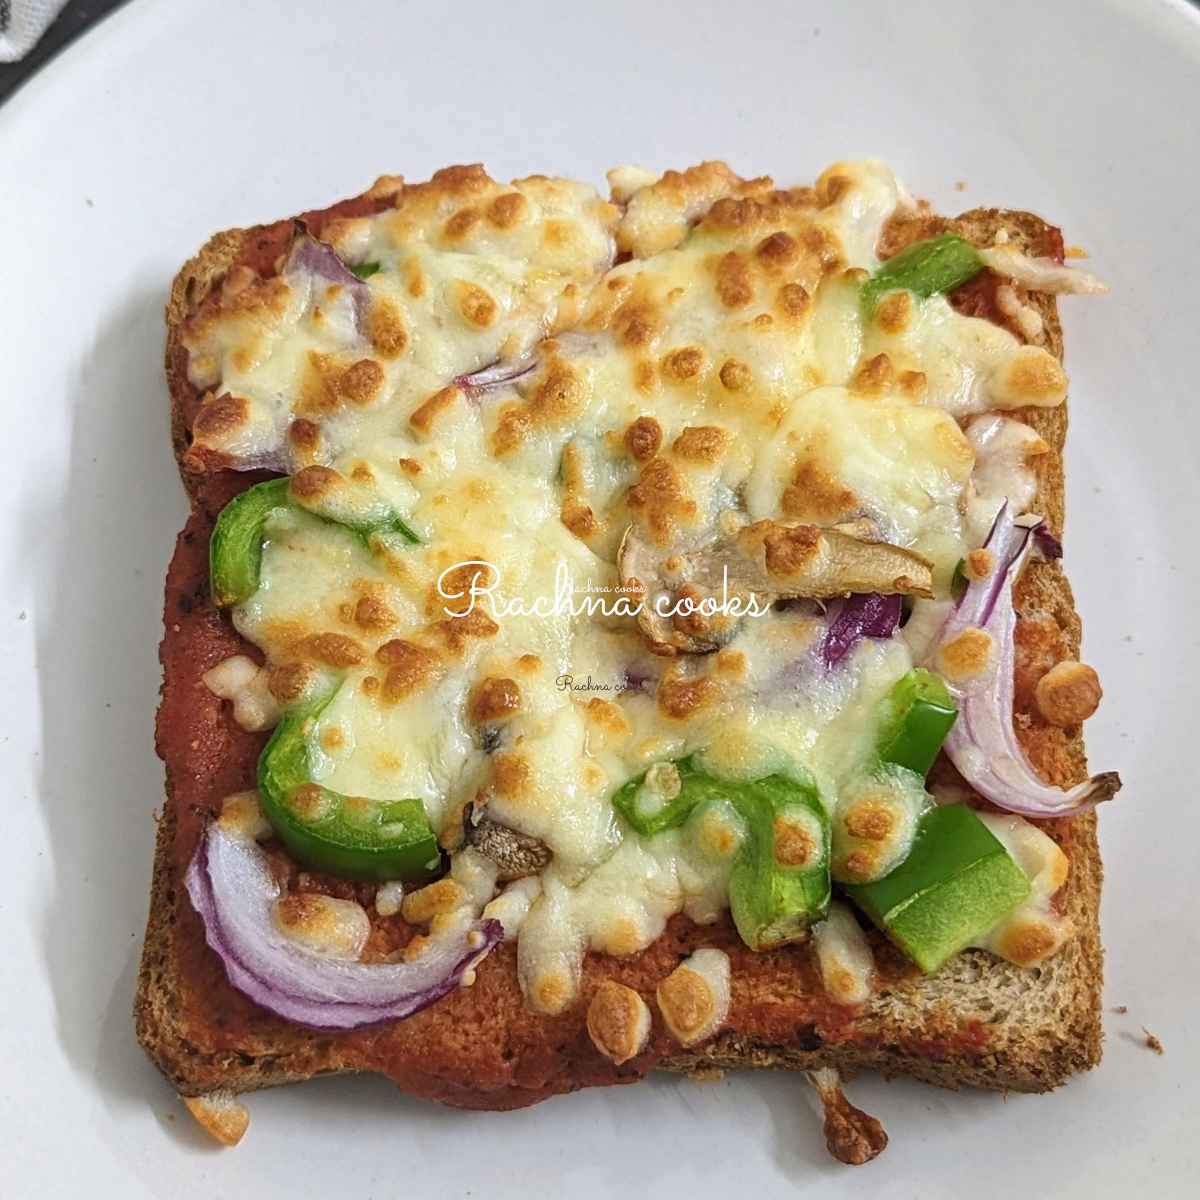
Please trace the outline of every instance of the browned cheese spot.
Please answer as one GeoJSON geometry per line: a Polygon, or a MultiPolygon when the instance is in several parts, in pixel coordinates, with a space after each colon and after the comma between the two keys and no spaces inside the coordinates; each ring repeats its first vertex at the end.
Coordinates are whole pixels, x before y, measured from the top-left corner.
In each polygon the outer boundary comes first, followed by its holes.
{"type": "Polygon", "coordinates": [[[641,1032],[648,1024],[645,1019],[645,1005],[638,993],[614,980],[604,980],[599,984],[588,1007],[586,1022],[589,1035],[596,1048],[615,1064],[620,1065],[635,1056],[641,1049],[641,1032]]]}
{"type": "Polygon", "coordinates": [[[773,856],[776,864],[786,868],[800,868],[812,861],[817,851],[817,846],[811,830],[805,825],[798,822],[790,821],[785,814],[778,814],[773,823],[773,856]]]}
{"type": "Polygon", "coordinates": [[[586,716],[589,722],[612,736],[628,736],[632,729],[620,708],[609,701],[596,697],[589,701],[586,707],[586,716]]]}
{"type": "Polygon", "coordinates": [[[382,367],[372,359],[362,359],[355,362],[342,373],[336,385],[339,397],[361,407],[369,404],[379,395],[384,383],[384,375],[382,367]]]}
{"type": "Polygon", "coordinates": [[[347,636],[331,632],[309,635],[300,642],[300,650],[309,657],[332,667],[348,667],[358,665],[366,660],[367,653],[360,643],[347,636]]]}
{"type": "Polygon", "coordinates": [[[1035,691],[1037,707],[1043,718],[1052,724],[1065,727],[1078,724],[1095,714],[1102,697],[1102,690],[1097,672],[1087,664],[1075,661],[1064,661],[1055,665],[1038,681],[1035,691]]]}
{"type": "Polygon", "coordinates": [[[715,1005],[711,988],[699,974],[685,966],[680,966],[660,983],[656,993],[660,1008],[673,1033],[685,1044],[693,1039],[713,1018],[715,1005]]]}
{"type": "Polygon", "coordinates": [[[793,265],[798,261],[801,252],[799,244],[794,237],[784,231],[777,231],[760,242],[755,251],[757,259],[768,270],[783,270],[793,265]]]}
{"type": "Polygon", "coordinates": [[[820,182],[818,189],[818,199],[822,207],[827,207],[837,203],[853,186],[851,178],[838,174],[831,174],[824,177],[820,182]]]}
{"type": "Polygon", "coordinates": [[[423,402],[409,417],[410,424],[420,433],[428,434],[434,422],[439,415],[453,405],[461,394],[460,389],[455,386],[448,386],[436,392],[423,402]]]}
{"type": "Polygon", "coordinates": [[[362,359],[347,367],[340,366],[332,354],[322,354],[310,349],[301,405],[307,413],[334,413],[348,403],[361,408],[372,402],[383,389],[384,379],[383,368],[373,359],[362,359]]]}
{"type": "Polygon", "coordinates": [[[511,799],[519,797],[527,792],[533,778],[533,774],[528,762],[520,754],[504,752],[493,755],[491,784],[498,796],[511,799]]]}
{"type": "Polygon", "coordinates": [[[396,615],[386,603],[373,595],[363,595],[354,607],[354,621],[360,628],[370,631],[384,631],[396,623],[396,615]]]}
{"type": "Polygon", "coordinates": [[[444,227],[444,235],[448,241],[456,241],[464,239],[482,218],[479,210],[472,206],[466,206],[455,212],[447,221],[444,227]]]}
{"type": "Polygon", "coordinates": [[[320,446],[320,428],[309,419],[299,418],[291,422],[288,432],[289,442],[298,456],[303,459],[315,456],[320,446]]]}
{"type": "Polygon", "coordinates": [[[802,570],[818,553],[821,539],[820,529],[811,525],[800,525],[792,527],[782,527],[771,529],[763,539],[767,572],[774,575],[787,576],[802,570]]]}
{"type": "Polygon", "coordinates": [[[590,506],[579,501],[569,500],[562,505],[560,513],[561,522],[570,532],[581,539],[586,539],[599,532],[601,525],[590,506]]]}
{"type": "Polygon", "coordinates": [[[428,924],[437,916],[452,912],[466,902],[467,896],[461,885],[453,879],[446,877],[405,895],[401,903],[401,914],[404,920],[411,924],[420,925],[428,924]]]}
{"type": "Polygon", "coordinates": [[[996,565],[996,556],[992,551],[986,548],[981,547],[969,551],[966,557],[966,573],[971,580],[982,581],[991,575],[996,565]]]}
{"type": "Polygon", "coordinates": [[[462,563],[445,572],[440,578],[440,583],[431,584],[429,595],[429,610],[460,617],[468,613],[476,602],[475,591],[485,591],[496,582],[496,575],[492,567],[484,561],[462,563]]]}
{"type": "Polygon", "coordinates": [[[652,416],[643,415],[639,417],[628,426],[624,434],[624,441],[629,453],[637,462],[644,463],[654,458],[660,448],[662,440],[662,429],[658,421],[652,416]]]}
{"type": "Polygon", "coordinates": [[[498,721],[510,717],[521,709],[521,692],[519,684],[513,679],[505,677],[488,677],[478,683],[471,694],[468,709],[470,719],[478,724],[498,721]]]}
{"type": "Polygon", "coordinates": [[[232,433],[248,421],[249,402],[246,398],[225,393],[217,397],[206,401],[201,406],[194,420],[193,435],[196,440],[206,441],[220,439],[232,433]]]}
{"type": "Polygon", "coordinates": [[[283,705],[293,702],[302,697],[315,676],[314,668],[306,662],[293,661],[279,664],[271,668],[268,678],[268,688],[272,696],[283,705]]]}
{"type": "Polygon", "coordinates": [[[783,318],[789,320],[796,320],[807,315],[811,307],[811,299],[809,293],[801,284],[793,282],[785,284],[780,288],[777,294],[776,309],[783,318]]]}
{"type": "Polygon", "coordinates": [[[655,392],[657,384],[657,377],[654,365],[651,361],[643,359],[636,362],[633,369],[634,384],[638,391],[649,396],[655,392]]]}
{"type": "Polygon", "coordinates": [[[487,206],[487,220],[497,228],[506,230],[512,228],[520,219],[528,203],[520,192],[508,192],[495,197],[487,206]]]}
{"type": "Polygon", "coordinates": [[[859,367],[851,381],[851,390],[866,395],[880,395],[891,387],[894,379],[894,373],[891,361],[887,354],[881,353],[868,360],[859,367]]]}
{"type": "Polygon", "coordinates": [[[342,477],[336,470],[320,465],[312,465],[302,469],[292,477],[289,489],[296,498],[302,501],[314,501],[338,488],[342,483],[342,477]]]}
{"type": "Polygon", "coordinates": [[[1053,356],[1047,353],[1021,355],[1008,371],[1008,387],[1011,392],[1034,403],[1057,399],[1066,386],[1065,376],[1061,366],[1053,356]]]}
{"type": "Polygon", "coordinates": [[[726,360],[722,365],[719,374],[720,381],[725,389],[732,392],[744,391],[752,385],[753,375],[751,368],[746,364],[736,359],[731,358],[726,360]]]}
{"type": "Polygon", "coordinates": [[[641,516],[660,545],[668,544],[676,521],[688,524],[694,521],[698,506],[688,493],[677,470],[665,459],[658,457],[643,466],[638,482],[629,488],[626,501],[630,509],[641,516]]]}
{"type": "Polygon", "coordinates": [[[435,624],[434,629],[443,639],[448,651],[457,655],[462,653],[470,638],[482,638],[494,636],[500,628],[481,608],[477,607],[462,616],[450,617],[435,624]]]}
{"type": "Polygon", "coordinates": [[[728,308],[740,308],[750,304],[754,298],[754,289],[752,275],[746,259],[736,251],[729,251],[718,260],[715,271],[715,279],[717,294],[723,305],[728,308]]]}
{"type": "Polygon", "coordinates": [[[704,598],[703,594],[690,584],[686,584],[679,588],[676,597],[676,606],[678,610],[672,614],[671,621],[674,628],[692,638],[701,638],[710,631],[710,620],[698,607],[704,598]]]}
{"type": "Polygon", "coordinates": [[[748,665],[747,657],[742,651],[723,649],[716,654],[716,669],[721,675],[733,678],[740,678],[746,676],[748,665]]]}
{"type": "Polygon", "coordinates": [[[887,839],[892,831],[894,823],[894,815],[886,806],[874,803],[864,802],[855,805],[846,816],[845,821],[846,830],[851,836],[869,841],[882,841],[887,839]]]}
{"type": "Polygon", "coordinates": [[[403,639],[393,639],[380,646],[374,655],[379,662],[387,667],[382,689],[383,700],[393,703],[405,698],[431,678],[437,670],[437,658],[430,650],[403,639]]]}
{"type": "Polygon", "coordinates": [[[397,307],[386,297],[376,296],[371,310],[370,325],[370,333],[372,344],[377,352],[386,359],[396,359],[405,349],[408,343],[408,336],[404,326],[402,317],[397,307]]]}
{"type": "Polygon", "coordinates": [[[842,869],[844,874],[853,880],[866,881],[871,879],[875,875],[877,860],[876,853],[865,850],[855,850],[845,857],[842,869]]]}
{"type": "Polygon", "coordinates": [[[499,311],[496,301],[485,289],[473,283],[459,280],[455,285],[456,304],[460,314],[467,323],[478,328],[487,328],[494,324],[499,311]]]}
{"type": "Polygon", "coordinates": [[[426,286],[426,280],[419,262],[416,258],[411,258],[405,266],[406,287],[409,295],[415,299],[419,299],[425,294],[426,286]]]}
{"type": "Polygon", "coordinates": [[[726,453],[730,440],[730,432],[719,426],[696,426],[685,428],[676,439],[672,448],[674,455],[685,461],[711,465],[720,461],[726,453]]]}
{"type": "Polygon", "coordinates": [[[657,691],[657,704],[660,711],[666,716],[676,720],[687,720],[711,705],[719,698],[720,686],[711,676],[706,675],[693,678],[683,678],[667,675],[660,681],[657,691]]]}
{"type": "Polygon", "coordinates": [[[1031,965],[1045,958],[1059,946],[1060,938],[1056,931],[1045,922],[1036,919],[1026,922],[1018,922],[1005,928],[996,942],[997,951],[1018,964],[1031,965]]]}
{"type": "Polygon", "coordinates": [[[910,325],[913,315],[913,298],[909,291],[902,289],[887,294],[879,303],[875,312],[875,320],[879,327],[886,333],[895,335],[903,332],[910,325]]]}
{"type": "Polygon", "coordinates": [[[685,382],[699,376],[704,367],[705,357],[703,350],[696,346],[686,346],[673,350],[662,358],[662,373],[664,378],[677,382],[685,382]]]}
{"type": "Polygon", "coordinates": [[[662,316],[656,305],[650,299],[634,296],[622,303],[613,316],[612,329],[619,343],[629,348],[643,348],[648,346],[662,329],[662,316]]]}
{"type": "Polygon", "coordinates": [[[941,672],[952,681],[960,681],[979,674],[987,668],[991,660],[994,647],[993,639],[984,629],[972,626],[966,628],[941,646],[938,656],[941,672]]]}
{"type": "Polygon", "coordinates": [[[790,483],[784,488],[781,498],[781,508],[786,517],[832,524],[853,510],[857,502],[855,494],[822,465],[819,456],[804,454],[798,460],[790,483]]]}

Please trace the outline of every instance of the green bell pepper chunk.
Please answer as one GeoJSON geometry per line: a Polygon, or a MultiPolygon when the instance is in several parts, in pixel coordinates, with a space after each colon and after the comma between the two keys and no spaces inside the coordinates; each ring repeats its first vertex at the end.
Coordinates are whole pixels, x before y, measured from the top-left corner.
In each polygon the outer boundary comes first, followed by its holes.
{"type": "Polygon", "coordinates": [[[640,836],[650,837],[683,824],[703,803],[728,800],[746,824],[746,838],[733,860],[730,877],[730,905],[735,925],[746,944],[754,949],[763,949],[804,938],[810,925],[824,916],[830,899],[830,822],[815,784],[776,774],[752,782],[725,780],[704,772],[690,756],[672,763],[679,775],[679,791],[670,796],[644,787],[647,773],[627,782],[613,795],[612,804],[640,836]]]}
{"type": "Polygon", "coordinates": [[[381,268],[381,264],[377,261],[358,264],[350,267],[351,272],[360,279],[366,279],[378,272],[381,268]]]}
{"type": "Polygon", "coordinates": [[[749,783],[729,783],[729,797],[746,822],[748,834],[734,861],[729,882],[731,913],[742,940],[753,950],[765,949],[806,938],[810,926],[825,916],[830,900],[830,823],[816,786],[777,774],[749,783]]]}
{"type": "Polygon", "coordinates": [[[984,262],[970,243],[950,232],[935,237],[916,242],[883,263],[862,286],[861,299],[865,314],[868,319],[872,316],[879,298],[887,292],[896,289],[905,289],[923,297],[950,291],[972,278],[984,268],[984,262]]]}
{"type": "Polygon", "coordinates": [[[930,973],[990,929],[1030,895],[1030,881],[1001,843],[966,804],[957,804],[934,807],[922,817],[913,848],[905,860],[885,877],[872,883],[844,887],[845,894],[925,972],[930,973]]]}
{"type": "Polygon", "coordinates": [[[227,606],[243,602],[258,589],[260,577],[264,526],[271,513],[289,504],[289,478],[283,477],[258,484],[236,496],[221,510],[210,540],[210,577],[213,600],[219,606],[227,606]]]}
{"type": "Polygon", "coordinates": [[[963,557],[956,564],[950,583],[950,591],[953,599],[958,600],[965,594],[970,582],[966,574],[966,561],[963,557]]]}
{"type": "Polygon", "coordinates": [[[643,790],[649,771],[628,781],[612,796],[612,805],[641,837],[650,837],[683,824],[695,808],[704,800],[726,795],[732,785],[725,784],[697,768],[692,757],[688,756],[672,764],[678,773],[680,784],[679,792],[672,797],[660,796],[650,789],[643,790]]]}
{"type": "Polygon", "coordinates": [[[398,533],[411,544],[419,544],[421,539],[397,513],[377,522],[337,522],[305,509],[291,498],[289,477],[281,477],[255,485],[231,500],[220,513],[210,540],[210,575],[212,596],[217,605],[223,607],[243,603],[259,588],[265,525],[272,513],[283,508],[292,508],[351,530],[371,549],[371,536],[382,533],[398,533]]]}
{"type": "Polygon", "coordinates": [[[923,777],[928,773],[946,736],[957,718],[958,711],[944,682],[939,676],[922,668],[914,668],[899,680],[884,701],[885,711],[881,722],[878,749],[880,759],[906,768],[923,777]]]}
{"type": "Polygon", "coordinates": [[[310,739],[314,725],[337,691],[332,692],[287,711],[261,754],[258,765],[258,785],[263,811],[282,843],[300,864],[343,877],[374,881],[409,880],[426,876],[438,867],[440,856],[438,843],[421,801],[416,798],[382,801],[346,796],[312,782],[310,739]]]}

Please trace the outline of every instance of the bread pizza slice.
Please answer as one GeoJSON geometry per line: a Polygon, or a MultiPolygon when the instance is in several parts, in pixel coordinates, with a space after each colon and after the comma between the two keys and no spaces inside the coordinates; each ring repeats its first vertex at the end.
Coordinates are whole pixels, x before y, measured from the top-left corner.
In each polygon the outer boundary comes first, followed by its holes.
{"type": "Polygon", "coordinates": [[[652,1070],[777,1065],[811,1071],[825,1101],[830,1145],[847,1162],[870,1158],[886,1140],[838,1091],[836,1071],[871,1067],[936,1083],[1044,1091],[1100,1059],[1099,861],[1092,808],[1120,788],[1115,773],[1087,776],[1080,727],[1101,699],[1096,672],[1078,661],[1080,624],[1060,565],[1067,389],[1055,295],[1104,288],[1065,260],[1060,231],[1028,213],[980,209],[946,220],[915,200],[880,161],[836,163],[810,187],[782,189],[710,161],[682,172],[614,169],[607,200],[588,185],[541,175],[501,185],[478,167],[452,167],[415,186],[386,176],[360,197],[296,219],[217,235],[177,276],[166,315],[174,444],[193,509],[167,576],[158,744],[168,775],[136,1014],[140,1041],[201,1119],[228,1130],[239,1092],[333,1072],[377,1071],[413,1094],[467,1108],[510,1109],[583,1086],[633,1081],[652,1070]]]}

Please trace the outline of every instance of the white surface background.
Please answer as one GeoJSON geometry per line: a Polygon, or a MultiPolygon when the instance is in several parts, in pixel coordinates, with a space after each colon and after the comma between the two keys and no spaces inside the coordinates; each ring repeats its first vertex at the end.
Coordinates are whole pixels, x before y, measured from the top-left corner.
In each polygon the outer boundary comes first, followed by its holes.
{"type": "Polygon", "coordinates": [[[0,1196],[373,1196],[838,1195],[886,1189],[889,1197],[1191,1195],[1198,1167],[1196,795],[1198,417],[1197,412],[1200,18],[1181,2],[860,5],[612,0],[594,8],[526,3],[134,2],[77,44],[0,109],[0,412],[9,459],[0,477],[0,740],[7,769],[0,856],[0,1196]],[[892,1135],[885,1157],[855,1173],[827,1159],[804,1081],[781,1075],[702,1085],[676,1080],[567,1097],[512,1115],[464,1114],[407,1100],[379,1079],[333,1080],[251,1097],[252,1128],[239,1151],[213,1149],[133,1042],[129,1013],[146,904],[161,769],[152,749],[162,577],[185,508],[168,447],[160,310],[171,274],[211,231],[323,204],[362,188],[385,169],[419,179],[441,164],[482,159],[501,178],[538,170],[595,179],[618,161],[670,167],[721,155],[744,173],[808,181],[830,160],[878,153],[945,212],[987,203],[1030,207],[1059,222],[1114,287],[1109,299],[1065,302],[1072,395],[1067,558],[1086,619],[1086,649],[1109,693],[1088,734],[1096,768],[1120,767],[1126,790],[1103,814],[1108,1007],[1105,1064],[1052,1097],[963,1095],[864,1078],[849,1091],[892,1135]],[[1164,1059],[1140,1045],[1142,1024],[1163,1038],[1164,1059]]]}

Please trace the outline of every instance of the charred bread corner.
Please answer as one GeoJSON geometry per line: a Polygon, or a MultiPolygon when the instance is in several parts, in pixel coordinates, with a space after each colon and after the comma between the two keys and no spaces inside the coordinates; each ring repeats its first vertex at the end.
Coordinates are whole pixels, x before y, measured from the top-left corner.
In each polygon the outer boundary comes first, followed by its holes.
{"type": "Polygon", "coordinates": [[[386,176],[363,196],[301,218],[217,235],[177,276],[168,308],[167,364],[175,448],[193,509],[168,572],[157,741],[168,773],[136,1012],[139,1040],[192,1108],[231,1141],[246,1127],[236,1093],[338,1071],[379,1071],[413,1094],[469,1108],[511,1109],[580,1087],[635,1080],[651,1070],[783,1065],[814,1073],[835,1154],[865,1162],[887,1138],[839,1092],[837,1070],[871,1067],[943,1085],[1045,1091],[1100,1059],[1099,861],[1092,808],[1120,787],[1116,774],[1087,775],[1080,728],[1101,699],[1097,674],[1078,661],[1080,625],[1061,566],[1066,381],[1055,295],[1104,290],[1090,274],[1066,265],[1060,231],[1027,213],[980,209],[946,220],[913,200],[884,164],[836,163],[810,187],[780,189],[711,161],[678,173],[615,169],[608,200],[587,185],[540,175],[501,185],[476,166],[448,168],[421,185],[386,176]]]}

